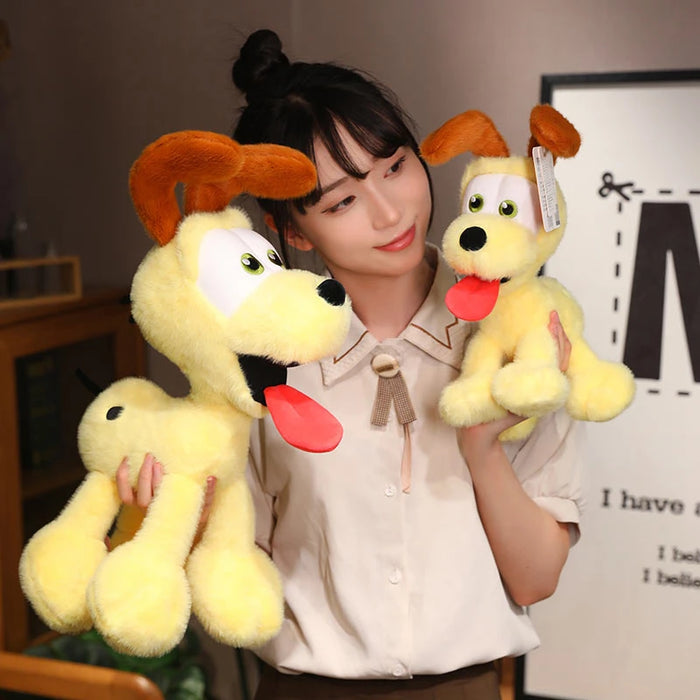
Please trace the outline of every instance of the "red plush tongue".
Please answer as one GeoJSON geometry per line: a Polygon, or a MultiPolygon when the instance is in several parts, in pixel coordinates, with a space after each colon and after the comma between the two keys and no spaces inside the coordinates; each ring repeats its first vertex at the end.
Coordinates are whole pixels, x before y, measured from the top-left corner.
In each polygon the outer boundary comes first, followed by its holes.
{"type": "Polygon", "coordinates": [[[451,287],[447,293],[445,299],[446,306],[456,317],[468,321],[478,321],[483,319],[493,310],[498,296],[500,284],[500,280],[486,281],[474,276],[468,276],[451,287]]]}
{"type": "Polygon", "coordinates": [[[331,451],[339,444],[343,433],[342,426],[334,416],[312,399],[301,392],[287,385],[276,385],[264,389],[265,401],[275,425],[283,439],[293,446],[305,451],[317,453],[331,451]]]}

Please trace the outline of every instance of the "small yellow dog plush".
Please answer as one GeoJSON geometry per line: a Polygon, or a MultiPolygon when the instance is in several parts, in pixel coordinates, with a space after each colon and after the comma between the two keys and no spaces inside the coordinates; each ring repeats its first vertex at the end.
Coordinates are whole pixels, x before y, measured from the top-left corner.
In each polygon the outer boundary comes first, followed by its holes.
{"type": "Polygon", "coordinates": [[[275,635],[281,625],[283,604],[280,580],[271,559],[254,545],[254,515],[245,477],[251,421],[269,412],[284,439],[309,451],[329,451],[338,444],[343,430],[334,418],[311,399],[285,385],[287,365],[320,359],[339,349],[350,322],[350,303],[340,283],[302,271],[285,270],[274,248],[254,230],[244,211],[226,206],[232,197],[243,191],[269,198],[299,197],[316,187],[316,169],[305,156],[289,148],[269,145],[243,146],[222,135],[192,131],[168,134],[147,147],[132,168],[130,186],[137,212],[157,244],[141,263],[132,284],[133,315],[150,344],[178,365],[190,381],[191,391],[186,398],[172,398],[150,381],[138,378],[121,379],[99,394],[83,415],[78,432],[79,451],[89,473],[61,514],[29,540],[19,564],[23,590],[40,616],[56,631],[74,633],[95,626],[113,648],[132,655],[160,656],[175,646],[183,636],[192,609],[213,638],[237,646],[258,645],[275,635]],[[104,539],[120,507],[114,475],[124,455],[129,459],[133,486],[146,452],[156,455],[166,472],[142,523],[133,510],[123,509],[113,551],[107,552],[104,539]],[[191,553],[209,475],[218,477],[210,515],[201,539],[191,553]],[[175,191],[178,182],[185,182],[185,217],[181,215],[175,191]]]}
{"type": "Polygon", "coordinates": [[[581,141],[576,129],[550,105],[538,105],[531,111],[529,157],[510,156],[508,147],[491,120],[481,112],[469,111],[454,117],[425,139],[420,150],[429,164],[440,164],[467,150],[477,156],[466,168],[460,188],[461,214],[447,227],[442,245],[446,260],[462,278],[447,294],[446,305],[458,318],[481,322],[466,351],[459,378],[444,389],[439,408],[445,421],[456,426],[469,426],[494,420],[509,412],[531,418],[502,433],[501,439],[521,439],[532,431],[536,418],[564,406],[575,419],[605,422],[619,414],[634,399],[635,381],[626,365],[599,360],[583,338],[583,312],[568,291],[553,278],[537,275],[541,267],[556,249],[566,228],[565,202],[557,184],[555,193],[561,222],[551,230],[545,230],[539,202],[536,171],[532,156],[533,148],[544,147],[554,158],[575,156],[581,141]],[[557,311],[572,346],[567,372],[560,372],[557,346],[548,329],[550,312],[557,311]]]}

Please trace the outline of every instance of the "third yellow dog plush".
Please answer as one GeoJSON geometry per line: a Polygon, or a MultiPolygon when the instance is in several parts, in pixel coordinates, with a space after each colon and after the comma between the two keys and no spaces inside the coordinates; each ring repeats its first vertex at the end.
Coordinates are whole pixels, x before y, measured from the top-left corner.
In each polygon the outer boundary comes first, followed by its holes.
{"type": "Polygon", "coordinates": [[[542,147],[555,158],[575,156],[581,141],[576,129],[550,105],[537,105],[532,111],[530,121],[531,136],[528,157],[510,156],[509,149],[491,120],[479,111],[468,111],[449,120],[422,143],[421,151],[428,164],[440,164],[467,150],[477,156],[468,166],[462,178],[460,194],[461,214],[448,226],[443,239],[443,251],[447,261],[463,279],[448,292],[446,304],[457,317],[481,323],[466,351],[460,376],[443,391],[440,407],[443,418],[454,426],[467,426],[491,421],[510,413],[533,418],[502,434],[501,439],[520,439],[532,431],[536,417],[564,406],[574,418],[601,422],[617,416],[633,399],[635,388],[633,375],[625,365],[599,360],[583,338],[583,316],[579,305],[562,285],[550,277],[538,276],[539,269],[556,250],[566,226],[566,207],[559,187],[552,180],[552,199],[556,198],[560,220],[546,231],[541,213],[533,148],[542,147]],[[556,309],[573,348],[567,372],[560,372],[557,346],[548,329],[549,314],[556,309]]]}

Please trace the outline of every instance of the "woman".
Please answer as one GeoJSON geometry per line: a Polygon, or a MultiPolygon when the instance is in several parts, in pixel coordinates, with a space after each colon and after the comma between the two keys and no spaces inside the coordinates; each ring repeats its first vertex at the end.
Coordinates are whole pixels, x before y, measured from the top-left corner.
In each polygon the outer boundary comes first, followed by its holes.
{"type": "MultiPolygon", "coordinates": [[[[532,650],[539,642],[523,608],[552,594],[571,545],[577,538],[581,497],[576,426],[562,413],[546,417],[526,442],[500,444],[498,434],[521,419],[515,416],[456,432],[441,421],[437,409],[440,391],[457,373],[471,328],[447,312],[443,299],[456,277],[426,238],[433,208],[429,177],[406,119],[387,90],[357,72],[330,64],[289,63],[274,32],[263,30],[250,35],[233,67],[234,83],[248,98],[233,135],[240,143],[275,142],[299,149],[316,162],[319,186],[309,197],[293,202],[260,201],[268,225],[279,234],[283,250],[316,251],[329,274],[341,282],[352,300],[354,314],[348,338],[336,357],[289,371],[288,382],[325,405],[344,425],[344,439],[332,454],[312,455],[289,448],[266,420],[257,422],[251,441],[250,481],[256,504],[258,543],[272,556],[282,575],[287,606],[281,634],[257,652],[266,663],[257,698],[393,696],[499,698],[494,660],[532,650]]],[[[152,461],[143,471],[137,499],[146,504],[162,467],[152,461]]],[[[550,328],[567,363],[567,341],[555,317],[550,328]]],[[[122,480],[122,498],[135,498],[122,480]]]]}

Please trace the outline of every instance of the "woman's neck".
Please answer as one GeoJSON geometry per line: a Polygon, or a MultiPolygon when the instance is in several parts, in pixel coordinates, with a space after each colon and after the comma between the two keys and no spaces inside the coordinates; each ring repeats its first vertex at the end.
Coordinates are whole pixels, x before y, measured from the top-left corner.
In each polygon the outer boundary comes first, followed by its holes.
{"type": "Polygon", "coordinates": [[[380,341],[397,337],[407,326],[426,298],[431,287],[435,271],[425,256],[420,264],[412,271],[399,277],[371,276],[355,276],[342,270],[331,271],[336,279],[344,286],[351,299],[354,312],[373,336],[380,341]]]}

